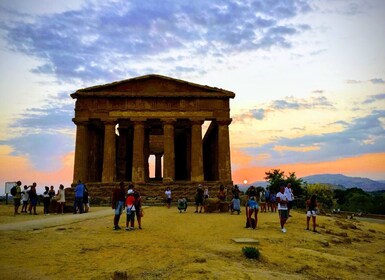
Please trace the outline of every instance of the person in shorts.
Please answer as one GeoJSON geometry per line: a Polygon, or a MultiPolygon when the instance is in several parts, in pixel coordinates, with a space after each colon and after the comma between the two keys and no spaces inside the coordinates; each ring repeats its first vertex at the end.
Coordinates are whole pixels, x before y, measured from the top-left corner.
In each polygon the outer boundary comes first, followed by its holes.
{"type": "Polygon", "coordinates": [[[317,202],[316,195],[313,194],[309,200],[308,199],[306,203],[307,207],[307,230],[309,230],[310,219],[312,218],[313,232],[317,232],[316,227],[316,216],[318,204],[317,202]]]}
{"type": "Polygon", "coordinates": [[[14,215],[19,215],[20,213],[19,214],[18,210],[21,204],[21,187],[20,187],[22,183],[20,182],[22,181],[17,181],[16,186],[15,184],[16,189],[16,193],[13,197],[14,205],[14,215]]]}
{"type": "Polygon", "coordinates": [[[22,213],[27,213],[28,201],[29,201],[28,186],[26,185],[25,184],[24,189],[21,194],[22,204],[21,214],[22,213]]]}
{"type": "Polygon", "coordinates": [[[259,205],[255,196],[251,196],[247,202],[246,207],[248,226],[249,224],[250,228],[256,229],[257,227],[258,219],[259,205]],[[255,222],[252,221],[252,217],[254,213],[254,220],[255,222]]]}
{"type": "Polygon", "coordinates": [[[280,221],[281,231],[284,233],[286,233],[286,228],[284,227],[287,220],[289,216],[288,215],[288,201],[289,201],[286,195],[285,194],[285,187],[283,186],[281,186],[279,191],[276,196],[276,199],[278,203],[278,209],[280,221]]]}

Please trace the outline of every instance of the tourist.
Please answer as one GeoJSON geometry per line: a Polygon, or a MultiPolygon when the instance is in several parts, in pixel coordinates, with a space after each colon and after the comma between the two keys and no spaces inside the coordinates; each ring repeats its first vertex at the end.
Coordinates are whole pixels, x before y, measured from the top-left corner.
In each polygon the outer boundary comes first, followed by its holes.
{"type": "Polygon", "coordinates": [[[316,199],[316,195],[313,194],[309,200],[308,199],[306,203],[307,207],[307,230],[309,230],[310,217],[311,219],[312,217],[313,232],[317,232],[316,227],[316,217],[318,204],[316,199]]]}
{"type": "Polygon", "coordinates": [[[187,208],[188,204],[187,206],[187,202],[186,198],[182,197],[180,197],[177,202],[177,207],[181,214],[182,211],[186,212],[187,208]]]}
{"type": "Polygon", "coordinates": [[[64,186],[61,184],[59,187],[59,189],[56,196],[57,206],[57,213],[62,214],[64,214],[65,198],[65,193],[64,186]]]}
{"type": "Polygon", "coordinates": [[[210,198],[209,197],[209,190],[208,186],[205,186],[204,193],[204,199],[210,198]]]}
{"type": "Polygon", "coordinates": [[[276,196],[275,192],[274,191],[270,191],[270,200],[271,212],[277,212],[276,196]]]}
{"type": "Polygon", "coordinates": [[[204,196],[204,191],[201,184],[199,184],[197,189],[196,192],[195,199],[196,209],[195,213],[198,213],[198,208],[200,205],[200,209],[199,213],[202,213],[203,204],[204,196]]]}
{"type": "Polygon", "coordinates": [[[141,222],[141,220],[144,214],[142,207],[142,202],[141,198],[140,193],[133,188],[134,191],[135,205],[136,216],[138,224],[138,228],[141,229],[142,229],[141,222]]]}
{"type": "Polygon", "coordinates": [[[246,205],[247,219],[247,223],[246,227],[250,228],[255,229],[257,228],[258,220],[258,216],[259,206],[257,200],[258,199],[254,196],[251,196],[248,200],[246,205]],[[254,220],[252,217],[254,213],[254,220]]]}
{"type": "Polygon", "coordinates": [[[260,208],[261,212],[266,212],[266,200],[265,193],[262,189],[258,194],[258,202],[259,200],[260,208]]]}
{"type": "Polygon", "coordinates": [[[136,211],[135,204],[134,190],[133,189],[129,189],[127,193],[128,195],[126,199],[125,205],[126,207],[126,229],[127,231],[132,230],[134,230],[135,216],[136,211]]]}
{"type": "Polygon", "coordinates": [[[49,191],[49,196],[51,201],[55,196],[55,192],[54,187],[52,184],[49,191]]]}
{"type": "Polygon", "coordinates": [[[226,194],[225,189],[223,185],[220,185],[220,188],[218,193],[217,196],[221,201],[226,201],[226,194]]]}
{"type": "Polygon", "coordinates": [[[44,215],[49,215],[49,208],[51,199],[50,196],[49,191],[49,187],[47,186],[45,186],[45,190],[43,194],[43,199],[44,211],[44,215]]]}
{"type": "Polygon", "coordinates": [[[114,220],[114,230],[120,230],[119,224],[119,220],[123,210],[124,210],[125,206],[125,197],[124,182],[120,182],[119,187],[116,187],[113,192],[112,199],[112,207],[115,211],[114,220]]]}
{"type": "Polygon", "coordinates": [[[277,193],[276,198],[276,199],[278,203],[278,210],[280,221],[281,231],[284,233],[286,233],[286,229],[284,226],[288,218],[288,201],[289,201],[285,193],[285,187],[283,186],[280,187],[280,192],[277,193]]]}
{"type": "Polygon", "coordinates": [[[89,210],[89,192],[87,187],[84,183],[84,187],[83,200],[84,211],[86,214],[89,210]]]}
{"type": "Polygon", "coordinates": [[[32,214],[32,210],[34,211],[34,215],[37,215],[36,210],[36,208],[38,200],[38,196],[36,190],[36,185],[38,185],[35,182],[30,186],[30,190],[28,192],[30,201],[29,210],[29,214],[32,214]]]}
{"type": "Polygon", "coordinates": [[[22,204],[22,208],[21,213],[27,213],[28,199],[29,201],[28,186],[26,185],[24,185],[24,189],[21,193],[22,204]]]}
{"type": "Polygon", "coordinates": [[[288,211],[288,217],[293,217],[290,214],[290,210],[291,210],[293,205],[294,195],[291,188],[291,183],[288,183],[286,188],[285,189],[285,194],[288,200],[288,205],[287,203],[288,211]]]}
{"type": "Polygon", "coordinates": [[[167,208],[170,208],[171,203],[172,199],[171,196],[171,192],[170,187],[167,187],[166,192],[165,190],[166,200],[167,208]]]}
{"type": "Polygon", "coordinates": [[[20,213],[18,211],[19,208],[21,203],[21,187],[20,187],[22,183],[20,182],[22,181],[17,181],[16,185],[14,186],[16,189],[15,195],[13,195],[14,207],[14,215],[19,215],[20,213]]]}
{"type": "Polygon", "coordinates": [[[257,192],[255,187],[253,185],[249,187],[246,191],[246,199],[245,210],[246,218],[248,221],[249,213],[248,215],[248,210],[247,203],[251,197],[255,197],[257,196],[257,192]]]}
{"type": "Polygon", "coordinates": [[[231,214],[233,214],[234,211],[237,211],[239,216],[240,212],[240,196],[239,198],[240,191],[238,186],[236,184],[232,189],[233,198],[231,202],[230,207],[231,214]]]}
{"type": "Polygon", "coordinates": [[[83,213],[83,197],[85,189],[85,187],[83,183],[79,179],[78,183],[75,188],[75,197],[74,210],[74,214],[78,214],[77,213],[78,210],[80,215],[83,213]]]}

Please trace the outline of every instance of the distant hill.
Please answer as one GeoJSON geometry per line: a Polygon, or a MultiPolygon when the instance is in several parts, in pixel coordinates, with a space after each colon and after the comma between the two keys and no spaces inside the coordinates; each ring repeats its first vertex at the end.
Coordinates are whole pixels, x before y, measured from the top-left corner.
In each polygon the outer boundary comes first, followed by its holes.
{"type": "Polygon", "coordinates": [[[302,179],[307,182],[311,184],[319,183],[328,184],[332,185],[337,187],[352,188],[356,187],[368,192],[381,190],[385,190],[385,183],[377,181],[372,180],[367,178],[355,177],[351,177],[340,174],[317,174],[319,175],[314,175],[303,177],[302,179]]]}
{"type": "MultiPolygon", "coordinates": [[[[340,188],[342,189],[347,188],[351,188],[356,187],[368,192],[383,190],[385,190],[385,180],[377,181],[372,180],[367,178],[355,177],[351,177],[340,174],[319,174],[303,177],[301,178],[305,181],[310,184],[314,184],[318,183],[331,185],[336,188],[340,188]]],[[[266,187],[269,184],[265,181],[257,181],[252,183],[244,184],[238,184],[241,190],[246,190],[250,185],[266,187]]]]}

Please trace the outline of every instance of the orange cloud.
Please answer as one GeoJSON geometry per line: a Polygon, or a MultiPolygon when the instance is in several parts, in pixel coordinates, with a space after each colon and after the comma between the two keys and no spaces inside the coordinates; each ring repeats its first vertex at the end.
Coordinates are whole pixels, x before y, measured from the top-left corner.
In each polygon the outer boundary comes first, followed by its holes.
{"type": "Polygon", "coordinates": [[[59,169],[51,172],[42,171],[38,171],[34,169],[27,159],[19,156],[13,156],[8,154],[9,150],[7,147],[2,146],[0,150],[0,177],[1,179],[0,184],[4,186],[5,182],[10,182],[20,180],[23,185],[30,185],[35,181],[38,185],[38,192],[42,192],[45,185],[49,186],[54,185],[56,190],[61,183],[66,187],[69,187],[72,182],[73,174],[74,153],[70,153],[62,157],[61,161],[63,166],[59,169]]]}
{"type": "Polygon", "coordinates": [[[295,172],[298,177],[302,177],[317,174],[343,174],[348,176],[367,177],[378,180],[385,179],[385,153],[379,153],[375,154],[367,154],[356,157],[345,158],[334,161],[314,163],[310,163],[284,164],[280,166],[248,166],[234,170],[232,176],[234,183],[242,183],[245,179],[249,182],[260,181],[264,181],[265,172],[274,169],[279,169],[283,171],[288,175],[289,172],[295,172]]]}

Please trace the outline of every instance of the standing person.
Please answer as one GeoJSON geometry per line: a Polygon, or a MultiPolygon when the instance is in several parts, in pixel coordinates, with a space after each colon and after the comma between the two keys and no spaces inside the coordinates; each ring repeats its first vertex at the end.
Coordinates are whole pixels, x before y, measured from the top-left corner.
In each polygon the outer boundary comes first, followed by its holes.
{"type": "Polygon", "coordinates": [[[52,184],[50,187],[49,194],[50,200],[52,200],[54,198],[55,194],[54,186],[52,184]]]}
{"type": "Polygon", "coordinates": [[[87,187],[84,183],[83,201],[84,211],[86,214],[89,210],[89,192],[87,187]]]}
{"type": "Polygon", "coordinates": [[[125,195],[124,182],[120,182],[119,187],[116,187],[113,192],[112,199],[112,207],[115,211],[114,220],[114,230],[120,230],[119,224],[119,220],[122,213],[125,207],[125,195]]]}
{"type": "Polygon", "coordinates": [[[226,194],[225,189],[223,185],[220,185],[220,187],[217,197],[222,201],[226,201],[226,194]]]}
{"type": "Polygon", "coordinates": [[[251,197],[255,197],[257,196],[257,192],[255,187],[253,185],[251,186],[247,189],[246,194],[247,198],[245,206],[245,212],[247,220],[248,220],[249,215],[248,210],[249,212],[249,209],[247,205],[247,203],[251,197]]]}
{"type": "Polygon", "coordinates": [[[239,216],[240,210],[240,199],[239,195],[240,191],[238,186],[236,184],[232,189],[233,198],[231,204],[231,213],[232,215],[234,211],[237,211],[239,216]]]}
{"type": "Polygon", "coordinates": [[[265,195],[265,199],[266,203],[267,212],[271,211],[271,207],[270,196],[270,192],[268,187],[266,187],[265,195]]]}
{"type": "Polygon", "coordinates": [[[259,192],[259,201],[258,199],[260,206],[261,212],[266,212],[266,200],[265,193],[263,190],[259,192]]]}
{"type": "Polygon", "coordinates": [[[45,190],[43,194],[43,199],[44,211],[44,215],[49,215],[49,211],[50,201],[51,200],[49,192],[49,187],[47,186],[45,186],[45,190]]]}
{"type": "Polygon", "coordinates": [[[199,213],[201,213],[202,212],[204,196],[204,191],[201,184],[199,184],[197,190],[196,189],[195,201],[196,205],[196,209],[195,213],[198,213],[198,208],[200,205],[200,209],[199,213]]]}
{"type": "Polygon", "coordinates": [[[14,207],[14,215],[19,215],[20,213],[18,211],[19,208],[21,203],[21,187],[20,187],[22,183],[20,182],[22,181],[17,181],[16,185],[14,186],[16,190],[15,195],[13,195],[14,207]]]}
{"type": "Polygon", "coordinates": [[[74,214],[77,214],[77,209],[79,209],[79,214],[82,214],[83,212],[83,198],[85,187],[83,183],[79,179],[78,183],[75,188],[75,201],[74,210],[74,214]]]}
{"type": "Polygon", "coordinates": [[[285,189],[285,194],[288,200],[288,206],[287,204],[288,210],[288,217],[293,217],[290,214],[290,210],[291,210],[293,205],[294,195],[291,188],[291,183],[288,183],[286,188],[285,189]]]}
{"type": "Polygon", "coordinates": [[[34,212],[34,215],[37,215],[36,211],[36,207],[38,199],[38,196],[36,190],[36,185],[38,185],[34,182],[30,187],[30,190],[28,192],[30,201],[29,210],[29,214],[32,214],[32,208],[34,212]]]}
{"type": "Polygon", "coordinates": [[[286,233],[286,229],[284,226],[288,218],[288,199],[285,193],[285,187],[283,186],[280,187],[280,192],[277,193],[276,198],[276,199],[278,203],[278,209],[280,221],[281,231],[284,233],[286,233]]]}
{"type": "Polygon", "coordinates": [[[127,231],[132,230],[134,230],[135,216],[136,210],[135,206],[135,202],[134,191],[131,189],[129,189],[127,193],[128,195],[126,199],[126,229],[127,231]]]}
{"type": "Polygon", "coordinates": [[[136,216],[138,224],[138,228],[141,229],[142,229],[141,223],[141,219],[143,216],[142,202],[141,197],[139,192],[134,189],[135,206],[136,216]]]}
{"type": "Polygon", "coordinates": [[[307,230],[309,230],[309,226],[310,218],[312,218],[313,232],[317,232],[316,227],[316,215],[318,204],[316,199],[316,195],[313,194],[309,200],[308,199],[306,203],[307,207],[307,230]]]}
{"type": "Polygon", "coordinates": [[[276,212],[277,210],[276,199],[276,195],[274,191],[271,191],[270,194],[270,198],[271,212],[276,212]]]}
{"type": "Polygon", "coordinates": [[[167,208],[170,208],[171,203],[172,199],[171,196],[171,192],[170,187],[167,187],[166,192],[165,190],[166,200],[167,208]]]}
{"type": "Polygon", "coordinates": [[[209,191],[208,186],[205,186],[204,193],[204,199],[210,198],[209,197],[209,191]]]}
{"type": "Polygon", "coordinates": [[[59,213],[64,214],[65,198],[65,193],[64,186],[61,184],[60,183],[59,189],[56,196],[57,198],[57,213],[59,213]]]}
{"type": "Polygon", "coordinates": [[[24,189],[21,194],[22,202],[22,208],[21,213],[27,213],[28,199],[29,201],[28,186],[26,185],[25,184],[24,189]]]}

